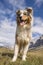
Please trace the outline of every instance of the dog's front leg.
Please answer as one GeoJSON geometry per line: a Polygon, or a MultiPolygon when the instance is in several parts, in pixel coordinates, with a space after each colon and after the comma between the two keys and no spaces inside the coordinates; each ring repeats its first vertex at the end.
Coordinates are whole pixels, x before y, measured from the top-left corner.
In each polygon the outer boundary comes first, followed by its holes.
{"type": "Polygon", "coordinates": [[[25,61],[26,61],[26,55],[30,44],[27,44],[24,48],[23,53],[22,60],[25,61]]]}
{"type": "Polygon", "coordinates": [[[15,49],[14,54],[12,61],[13,62],[15,62],[17,58],[19,49],[19,47],[16,43],[15,45],[15,49]]]}

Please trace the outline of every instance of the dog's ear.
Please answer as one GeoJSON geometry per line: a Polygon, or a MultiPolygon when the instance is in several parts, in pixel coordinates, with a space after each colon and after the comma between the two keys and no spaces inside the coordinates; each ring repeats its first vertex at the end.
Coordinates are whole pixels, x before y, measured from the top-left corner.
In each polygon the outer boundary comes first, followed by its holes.
{"type": "Polygon", "coordinates": [[[33,14],[33,10],[32,7],[30,7],[26,8],[26,9],[28,13],[33,14]]]}
{"type": "Polygon", "coordinates": [[[20,10],[17,10],[16,13],[17,15],[20,14],[20,10]]]}

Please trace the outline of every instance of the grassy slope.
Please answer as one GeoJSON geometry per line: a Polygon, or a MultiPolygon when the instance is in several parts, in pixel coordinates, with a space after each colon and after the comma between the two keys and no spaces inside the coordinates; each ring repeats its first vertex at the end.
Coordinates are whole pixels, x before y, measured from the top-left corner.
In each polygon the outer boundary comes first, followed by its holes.
{"type": "Polygon", "coordinates": [[[13,56],[13,51],[10,50],[5,48],[0,48],[0,65],[43,65],[43,47],[42,49],[34,50],[29,51],[27,55],[27,60],[24,62],[25,61],[21,61],[21,56],[19,54],[17,61],[13,63],[11,62],[10,62],[13,56]]]}

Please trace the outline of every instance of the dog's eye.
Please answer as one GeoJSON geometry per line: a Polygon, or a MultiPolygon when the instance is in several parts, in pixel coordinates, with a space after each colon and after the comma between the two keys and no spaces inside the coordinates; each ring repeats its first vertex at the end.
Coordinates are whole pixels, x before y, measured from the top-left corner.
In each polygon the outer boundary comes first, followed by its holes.
{"type": "Polygon", "coordinates": [[[24,14],[25,15],[26,15],[25,11],[24,14]]]}
{"type": "Polygon", "coordinates": [[[29,13],[25,13],[24,11],[24,15],[30,16],[29,15],[29,13]]]}
{"type": "Polygon", "coordinates": [[[31,14],[27,13],[27,17],[28,16],[31,14]]]}

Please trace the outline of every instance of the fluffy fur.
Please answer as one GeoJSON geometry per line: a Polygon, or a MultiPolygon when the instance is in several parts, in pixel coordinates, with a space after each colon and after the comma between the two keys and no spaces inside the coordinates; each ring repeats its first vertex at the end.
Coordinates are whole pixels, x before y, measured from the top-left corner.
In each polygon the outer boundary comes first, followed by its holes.
{"type": "Polygon", "coordinates": [[[14,54],[12,61],[12,62],[16,61],[18,54],[22,49],[22,60],[26,61],[24,60],[26,60],[26,55],[28,50],[28,46],[29,47],[32,36],[32,31],[31,27],[32,29],[33,19],[33,11],[31,7],[28,7],[30,8],[26,8],[25,10],[19,10],[16,12],[17,16],[17,24],[16,35],[15,39],[16,39],[15,47],[14,54]]]}

